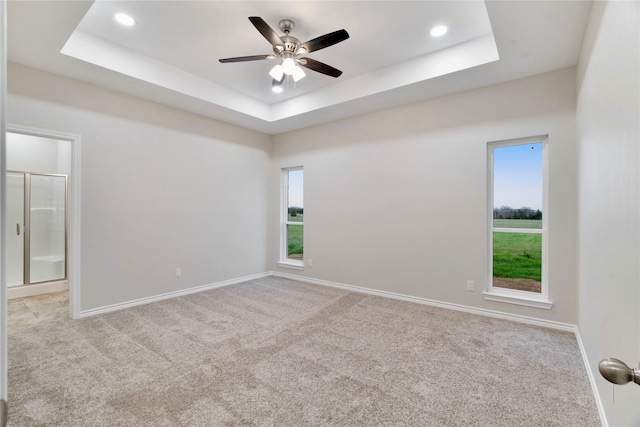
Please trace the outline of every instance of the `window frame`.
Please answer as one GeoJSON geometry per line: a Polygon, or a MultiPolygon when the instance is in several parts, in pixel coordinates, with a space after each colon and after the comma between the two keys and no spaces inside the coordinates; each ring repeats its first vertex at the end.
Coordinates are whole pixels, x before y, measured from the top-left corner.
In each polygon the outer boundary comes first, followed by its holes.
{"type": "MultiPolygon", "coordinates": [[[[278,265],[281,267],[299,270],[304,270],[304,254],[302,260],[299,260],[288,258],[288,246],[287,225],[298,225],[303,227],[303,246],[304,244],[304,220],[301,222],[295,222],[289,221],[288,211],[289,185],[289,172],[304,171],[303,166],[281,168],[281,186],[280,233],[280,252],[278,265]]],[[[304,198],[304,174],[303,176],[303,200],[304,198]]]]}
{"type": "Polygon", "coordinates": [[[486,300],[495,301],[545,309],[550,309],[554,304],[549,298],[548,261],[548,219],[549,215],[548,202],[548,135],[541,135],[537,136],[497,141],[487,143],[487,171],[488,183],[487,187],[488,211],[487,232],[488,240],[488,271],[487,290],[483,293],[486,300]],[[493,215],[494,209],[494,148],[531,144],[532,143],[542,143],[542,229],[507,228],[494,227],[493,215]],[[542,234],[542,256],[541,289],[540,293],[497,287],[493,285],[493,232],[507,232],[533,234],[542,234]]]}

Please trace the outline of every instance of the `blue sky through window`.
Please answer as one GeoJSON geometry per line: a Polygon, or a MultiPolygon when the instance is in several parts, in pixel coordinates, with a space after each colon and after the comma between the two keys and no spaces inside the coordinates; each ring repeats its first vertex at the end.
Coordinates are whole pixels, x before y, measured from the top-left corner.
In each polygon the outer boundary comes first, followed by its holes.
{"type": "Polygon", "coordinates": [[[289,189],[288,200],[288,207],[298,207],[303,208],[303,170],[295,170],[288,172],[289,183],[288,184],[289,189]]]}
{"type": "Polygon", "coordinates": [[[542,142],[500,147],[494,147],[493,155],[494,169],[494,207],[508,206],[514,208],[528,207],[542,210],[542,142]]]}

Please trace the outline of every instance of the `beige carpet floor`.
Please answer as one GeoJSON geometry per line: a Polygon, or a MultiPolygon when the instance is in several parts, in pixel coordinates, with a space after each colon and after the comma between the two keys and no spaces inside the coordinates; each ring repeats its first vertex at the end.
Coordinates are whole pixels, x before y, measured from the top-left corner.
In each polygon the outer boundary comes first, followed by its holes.
{"type": "Polygon", "coordinates": [[[601,424],[574,334],[427,306],[271,277],[80,320],[54,319],[34,325],[17,325],[9,329],[9,397],[11,426],[203,426],[232,425],[283,426],[321,425],[326,426],[595,426],[601,424]]]}

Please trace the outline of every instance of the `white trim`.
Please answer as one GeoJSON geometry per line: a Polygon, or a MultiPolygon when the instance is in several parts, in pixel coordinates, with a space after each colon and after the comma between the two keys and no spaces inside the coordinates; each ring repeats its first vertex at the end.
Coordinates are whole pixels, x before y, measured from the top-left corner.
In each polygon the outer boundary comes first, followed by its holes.
{"type": "Polygon", "coordinates": [[[81,240],[80,236],[81,232],[81,136],[77,134],[66,133],[16,124],[7,124],[7,132],[17,133],[53,139],[57,139],[71,141],[72,147],[71,172],[69,178],[69,190],[70,196],[69,205],[69,230],[68,267],[69,305],[70,317],[75,319],[80,317],[80,307],[81,291],[80,276],[81,240]]]}
{"type": "Polygon", "coordinates": [[[609,427],[608,421],[596,382],[595,378],[591,369],[590,366],[585,348],[578,328],[576,327],[575,333],[584,364],[587,373],[594,397],[600,418],[602,427],[609,427]]]}
{"type": "Polygon", "coordinates": [[[287,259],[287,252],[286,248],[287,244],[286,227],[286,220],[284,220],[284,214],[287,210],[288,189],[287,174],[286,169],[281,169],[280,174],[280,204],[279,221],[278,221],[280,229],[279,234],[279,263],[287,259]]]}
{"type": "Polygon", "coordinates": [[[484,299],[497,302],[501,302],[543,309],[551,309],[554,303],[542,297],[535,298],[537,297],[531,292],[511,290],[506,289],[502,290],[500,288],[494,287],[492,290],[483,292],[484,299]]]}
{"type": "Polygon", "coordinates": [[[295,263],[289,260],[288,262],[281,261],[277,263],[279,267],[292,269],[304,271],[304,262],[296,263],[295,263]]]}
{"type": "Polygon", "coordinates": [[[69,289],[68,280],[63,281],[28,285],[20,285],[13,287],[9,287],[7,290],[7,295],[8,299],[13,299],[26,297],[39,295],[49,293],[65,291],[69,289]]]}
{"type": "Polygon", "coordinates": [[[548,260],[548,215],[549,211],[548,202],[548,147],[549,135],[539,135],[535,136],[487,142],[487,200],[488,214],[487,219],[488,275],[487,280],[488,288],[484,295],[484,299],[493,301],[546,309],[550,309],[553,304],[549,299],[548,260]],[[494,228],[493,218],[494,200],[494,162],[493,149],[497,147],[506,147],[527,144],[532,143],[542,143],[542,220],[541,229],[507,229],[500,227],[494,228]],[[508,232],[534,234],[542,234],[542,240],[541,293],[523,291],[515,291],[493,286],[493,232],[508,232]]]}
{"type": "Polygon", "coordinates": [[[7,321],[8,317],[7,294],[5,267],[5,218],[6,196],[6,107],[7,81],[7,12],[6,1],[0,2],[0,399],[8,402],[8,376],[7,321]]]}
{"type": "MultiPolygon", "coordinates": [[[[281,196],[280,204],[281,208],[280,217],[280,255],[278,263],[280,267],[304,270],[304,261],[302,261],[300,266],[298,266],[296,261],[288,258],[288,246],[287,225],[299,225],[303,227],[303,246],[304,244],[304,221],[300,222],[293,222],[289,221],[288,210],[288,200],[289,192],[288,188],[289,182],[289,172],[299,171],[303,171],[304,175],[304,168],[301,164],[301,166],[289,167],[281,169],[281,196]]],[[[304,197],[304,176],[303,174],[303,199],[304,197]]]]}
{"type": "Polygon", "coordinates": [[[525,228],[502,228],[497,227],[492,229],[493,232],[511,233],[532,234],[543,234],[543,230],[541,229],[529,228],[531,229],[525,228]]]}
{"type": "Polygon", "coordinates": [[[79,318],[83,318],[101,314],[108,313],[164,300],[183,296],[208,290],[227,286],[251,280],[253,280],[269,276],[271,273],[261,273],[204,285],[158,295],[125,302],[97,308],[86,310],[80,312],[79,318]]]}
{"type": "Polygon", "coordinates": [[[383,297],[427,305],[507,320],[555,329],[573,332],[577,331],[577,327],[571,324],[506,313],[424,298],[340,283],[275,271],[265,272],[186,289],[111,305],[79,312],[81,318],[110,312],[195,293],[271,276],[286,278],[308,283],[337,288],[359,293],[363,293],[383,297]]]}
{"type": "Polygon", "coordinates": [[[269,274],[278,277],[287,278],[308,283],[338,288],[354,292],[362,293],[416,303],[454,310],[474,314],[503,319],[510,320],[517,322],[572,332],[576,332],[576,325],[565,323],[506,313],[435,300],[428,299],[385,291],[339,283],[274,271],[269,274]]]}

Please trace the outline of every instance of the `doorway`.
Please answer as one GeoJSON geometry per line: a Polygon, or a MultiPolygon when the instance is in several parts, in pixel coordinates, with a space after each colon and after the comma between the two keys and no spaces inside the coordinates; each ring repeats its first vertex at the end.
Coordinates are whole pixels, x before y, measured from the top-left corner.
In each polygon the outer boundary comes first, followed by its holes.
{"type": "Polygon", "coordinates": [[[72,141],[53,137],[8,131],[6,135],[6,155],[7,171],[6,175],[5,256],[5,279],[8,287],[7,292],[10,299],[69,290],[69,258],[68,254],[69,240],[69,184],[71,168],[72,141]]]}

